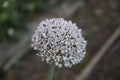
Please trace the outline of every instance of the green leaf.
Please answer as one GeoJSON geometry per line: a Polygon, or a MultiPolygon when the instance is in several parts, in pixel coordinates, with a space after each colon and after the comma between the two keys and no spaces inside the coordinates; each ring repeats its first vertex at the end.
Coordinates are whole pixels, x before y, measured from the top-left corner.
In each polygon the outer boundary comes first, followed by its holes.
{"type": "Polygon", "coordinates": [[[7,22],[7,20],[9,17],[8,13],[4,12],[0,13],[0,23],[4,23],[6,20],[7,22]]]}
{"type": "Polygon", "coordinates": [[[29,12],[33,12],[35,9],[36,5],[35,4],[31,2],[32,3],[28,3],[26,4],[26,8],[29,12]]]}
{"type": "Polygon", "coordinates": [[[17,29],[22,29],[24,26],[24,21],[22,15],[16,11],[13,11],[11,15],[9,20],[14,28],[17,29]]]}

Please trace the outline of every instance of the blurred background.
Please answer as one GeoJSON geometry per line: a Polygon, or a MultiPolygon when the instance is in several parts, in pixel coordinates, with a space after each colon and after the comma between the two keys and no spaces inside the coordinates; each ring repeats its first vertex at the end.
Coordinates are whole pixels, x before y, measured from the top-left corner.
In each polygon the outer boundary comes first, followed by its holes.
{"type": "Polygon", "coordinates": [[[48,18],[61,17],[65,18],[67,20],[71,20],[77,24],[82,30],[82,32],[88,42],[87,49],[87,53],[84,59],[81,63],[76,65],[71,68],[60,68],[56,67],[55,72],[53,79],[54,80],[120,80],[120,23],[120,0],[0,0],[0,80],[46,80],[47,74],[49,70],[49,64],[46,63],[41,61],[40,57],[36,56],[36,52],[30,47],[31,43],[31,36],[36,28],[40,21],[48,18]]]}

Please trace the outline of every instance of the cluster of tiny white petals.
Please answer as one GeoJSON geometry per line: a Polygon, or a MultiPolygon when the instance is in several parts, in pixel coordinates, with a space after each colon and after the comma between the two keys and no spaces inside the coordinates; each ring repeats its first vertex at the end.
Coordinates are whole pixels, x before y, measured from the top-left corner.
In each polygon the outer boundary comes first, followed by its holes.
{"type": "Polygon", "coordinates": [[[83,36],[82,37],[81,29],[78,29],[78,28],[75,23],[70,22],[72,21],[67,21],[62,18],[55,18],[51,19],[46,19],[46,20],[41,22],[35,31],[35,32],[32,36],[32,46],[34,49],[39,51],[37,55],[39,56],[48,63],[55,63],[56,66],[60,67],[64,66],[65,67],[71,67],[71,66],[81,62],[84,57],[84,56],[86,52],[86,45],[87,43],[83,36]]]}

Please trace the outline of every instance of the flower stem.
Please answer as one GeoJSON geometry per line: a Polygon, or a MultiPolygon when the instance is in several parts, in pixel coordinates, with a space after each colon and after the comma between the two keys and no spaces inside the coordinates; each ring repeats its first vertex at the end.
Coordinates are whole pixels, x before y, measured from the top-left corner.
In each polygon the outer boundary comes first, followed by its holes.
{"type": "Polygon", "coordinates": [[[50,69],[48,73],[48,77],[47,80],[52,80],[53,75],[55,67],[54,63],[51,63],[50,65],[50,69]]]}

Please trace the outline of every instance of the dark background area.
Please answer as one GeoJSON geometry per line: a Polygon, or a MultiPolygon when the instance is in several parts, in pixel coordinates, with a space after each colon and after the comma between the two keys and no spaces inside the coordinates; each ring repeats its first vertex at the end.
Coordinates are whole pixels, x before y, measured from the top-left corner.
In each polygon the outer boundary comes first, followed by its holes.
{"type": "MultiPolygon", "coordinates": [[[[46,80],[47,74],[49,70],[49,66],[46,62],[42,62],[40,57],[36,56],[36,51],[35,51],[30,47],[31,43],[31,36],[36,28],[40,21],[46,19],[46,18],[61,17],[65,18],[67,20],[71,20],[78,25],[78,27],[82,29],[82,32],[85,38],[88,42],[87,49],[87,53],[84,59],[81,63],[76,65],[71,68],[60,68],[56,67],[53,80],[75,80],[76,78],[83,70],[90,61],[101,48],[109,39],[118,27],[120,27],[120,0],[0,0],[0,80],[46,80]]],[[[105,53],[103,56],[95,66],[88,78],[87,76],[85,80],[120,80],[120,35],[105,53]]]]}

